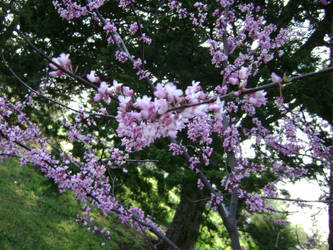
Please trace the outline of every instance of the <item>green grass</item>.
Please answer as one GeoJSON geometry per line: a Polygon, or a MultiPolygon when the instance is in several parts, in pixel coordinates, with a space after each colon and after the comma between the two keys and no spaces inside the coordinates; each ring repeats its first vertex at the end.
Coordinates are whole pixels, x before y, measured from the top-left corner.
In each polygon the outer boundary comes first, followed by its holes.
{"type": "MultiPolygon", "coordinates": [[[[75,200],[73,195],[69,191],[63,194],[59,194],[55,185],[46,178],[41,175],[38,170],[32,167],[22,167],[14,160],[5,160],[0,165],[0,249],[102,249],[101,244],[103,240],[100,235],[95,235],[79,225],[75,221],[76,215],[80,210],[80,204],[75,200]]],[[[109,243],[112,249],[148,249],[147,244],[143,241],[143,236],[127,226],[112,222],[110,218],[109,222],[105,220],[101,223],[111,225],[111,240],[109,243]]],[[[114,222],[118,220],[114,217],[112,219],[114,222]]]]}

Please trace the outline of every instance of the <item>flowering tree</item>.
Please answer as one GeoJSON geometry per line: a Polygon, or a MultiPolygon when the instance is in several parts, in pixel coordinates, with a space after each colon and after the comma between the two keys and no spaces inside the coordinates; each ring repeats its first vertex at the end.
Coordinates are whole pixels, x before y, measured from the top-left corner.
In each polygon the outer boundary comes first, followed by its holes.
{"type": "MultiPolygon", "coordinates": [[[[269,78],[258,75],[259,69],[276,57],[283,55],[283,45],[298,37],[292,30],[280,29],[266,22],[260,15],[261,8],[252,4],[237,4],[232,1],[217,1],[208,5],[202,2],[188,3],[173,1],[162,3],[156,8],[160,11],[171,13],[169,17],[186,21],[196,33],[205,34],[199,49],[204,49],[211,58],[211,63],[221,76],[216,83],[198,82],[195,78],[184,84],[173,77],[172,81],[166,76],[155,75],[146,66],[155,64],[145,57],[145,46],[153,45],[153,41],[146,32],[143,23],[147,14],[137,10],[135,1],[119,1],[119,5],[102,1],[89,1],[85,4],[69,1],[53,1],[54,5],[61,17],[71,22],[76,18],[86,22],[95,22],[100,25],[107,43],[114,49],[114,57],[128,69],[129,73],[135,71],[138,81],[145,87],[138,87],[134,84],[103,80],[103,68],[93,68],[84,76],[78,75],[68,53],[62,53],[57,57],[50,58],[38,48],[18,28],[14,31],[34,50],[49,61],[48,77],[41,79],[41,88],[37,91],[26,84],[2,58],[8,69],[29,90],[22,101],[1,97],[1,157],[19,157],[22,165],[30,163],[40,166],[45,175],[58,183],[60,191],[70,189],[83,204],[83,211],[77,219],[105,237],[106,241],[110,236],[106,228],[98,228],[90,214],[91,207],[97,207],[106,218],[110,213],[117,213],[122,222],[129,222],[140,230],[150,230],[163,240],[167,246],[176,249],[177,245],[141,209],[123,206],[113,191],[112,170],[121,169],[125,176],[128,169],[126,162],[134,161],[131,156],[153,145],[156,140],[168,140],[168,147],[174,157],[184,157],[188,169],[195,173],[197,188],[207,196],[210,208],[216,210],[222,219],[230,237],[233,249],[240,249],[239,237],[237,225],[241,207],[248,212],[273,212],[274,208],[268,204],[267,199],[276,197],[280,194],[275,185],[280,180],[295,180],[308,174],[303,161],[288,162],[287,159],[305,156],[330,170],[332,145],[327,145],[318,134],[318,129],[310,124],[298,109],[291,109],[283,100],[283,85],[292,84],[298,80],[332,71],[332,67],[319,72],[293,77],[281,77],[272,71],[269,78]],[[38,127],[25,112],[34,107],[34,99],[38,96],[72,111],[75,115],[74,120],[64,119],[62,125],[70,142],[81,142],[85,151],[80,161],[68,152],[54,146],[51,141],[44,137],[38,127]],[[56,100],[49,97],[43,87],[71,78],[92,90],[93,109],[71,108],[56,100]],[[119,144],[111,137],[101,138],[98,133],[97,121],[103,118],[117,122],[116,136],[119,144]],[[265,126],[265,118],[257,114],[269,110],[267,106],[274,106],[280,113],[279,127],[273,130],[265,126]],[[118,23],[107,17],[103,8],[107,8],[109,3],[119,12],[130,12],[135,18],[122,17],[118,23]],[[254,159],[245,154],[242,142],[247,140],[254,142],[252,146],[258,157],[254,159]],[[251,181],[267,175],[272,177],[261,186],[251,187],[251,181]],[[267,96],[267,89],[280,88],[280,97],[267,96]],[[101,145],[106,149],[101,152],[96,150],[96,145],[101,145]],[[214,169],[214,175],[206,175],[210,169],[214,169]],[[299,134],[299,128],[303,129],[303,134],[299,134]],[[51,154],[51,148],[58,153],[51,154]]],[[[319,125],[332,133],[331,125],[323,122],[319,125]]]]}

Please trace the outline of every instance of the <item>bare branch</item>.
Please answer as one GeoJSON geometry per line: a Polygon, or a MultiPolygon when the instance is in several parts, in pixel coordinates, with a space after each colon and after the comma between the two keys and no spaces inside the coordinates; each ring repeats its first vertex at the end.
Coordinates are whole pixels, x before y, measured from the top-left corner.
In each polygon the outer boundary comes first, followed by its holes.
{"type": "Polygon", "coordinates": [[[148,160],[141,160],[129,159],[124,161],[129,162],[159,162],[159,160],[152,160],[146,159],[148,160]]]}
{"type": "Polygon", "coordinates": [[[328,203],[333,203],[333,200],[309,200],[297,199],[285,198],[277,197],[261,196],[261,198],[266,199],[275,200],[288,201],[295,202],[299,202],[316,203],[325,203],[330,204],[328,203]]]}

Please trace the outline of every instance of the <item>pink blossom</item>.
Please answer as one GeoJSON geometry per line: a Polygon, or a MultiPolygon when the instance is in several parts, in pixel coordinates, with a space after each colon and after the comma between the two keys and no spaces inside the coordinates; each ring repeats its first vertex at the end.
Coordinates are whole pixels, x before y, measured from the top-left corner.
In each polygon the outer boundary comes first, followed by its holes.
{"type": "Polygon", "coordinates": [[[140,38],[140,40],[149,45],[150,45],[152,41],[151,38],[147,37],[145,33],[143,33],[140,38]]]}
{"type": "Polygon", "coordinates": [[[234,96],[240,96],[242,94],[242,90],[237,90],[239,91],[235,91],[234,94],[233,92],[234,96]]]}
{"type": "Polygon", "coordinates": [[[137,31],[138,30],[138,26],[136,22],[134,24],[133,22],[130,26],[130,30],[129,28],[130,31],[130,34],[133,36],[137,31]]]}
{"type": "Polygon", "coordinates": [[[116,59],[121,62],[123,63],[127,61],[128,59],[127,53],[126,53],[122,51],[117,50],[115,53],[116,59]]]}
{"type": "Polygon", "coordinates": [[[106,108],[101,108],[100,111],[103,115],[108,115],[108,112],[106,108]]]}
{"type": "Polygon", "coordinates": [[[204,185],[200,178],[199,178],[197,182],[197,185],[200,190],[202,190],[204,187],[204,185]]]}
{"type": "Polygon", "coordinates": [[[107,83],[103,81],[100,83],[100,87],[98,89],[98,93],[99,94],[95,95],[94,100],[96,102],[102,99],[103,99],[108,103],[110,102],[110,98],[109,94],[113,93],[112,92],[107,83]]]}
{"type": "Polygon", "coordinates": [[[180,99],[180,97],[183,93],[183,91],[179,89],[177,89],[175,85],[171,82],[170,82],[165,85],[165,89],[167,93],[167,97],[170,102],[177,101],[181,100],[180,99]]]}
{"type": "Polygon", "coordinates": [[[55,64],[61,65],[60,64],[60,61],[59,63],[58,58],[52,58],[52,61],[56,64],[51,63],[49,63],[49,65],[52,69],[57,70],[58,68],[55,64]]]}
{"type": "Polygon", "coordinates": [[[165,113],[165,111],[166,113],[169,107],[169,103],[164,99],[157,99],[159,100],[155,100],[154,103],[155,110],[156,110],[159,115],[160,113],[160,115],[165,113]]]}
{"type": "Polygon", "coordinates": [[[113,24],[110,23],[108,23],[102,28],[108,32],[106,33],[111,33],[109,32],[113,33],[117,31],[117,30],[116,26],[112,23],[113,24]]]}
{"type": "Polygon", "coordinates": [[[139,76],[139,80],[141,80],[149,77],[150,75],[149,71],[140,69],[141,70],[138,70],[136,74],[139,76]]]}
{"type": "Polygon", "coordinates": [[[219,85],[214,89],[218,92],[216,93],[222,94],[222,95],[227,93],[228,91],[228,87],[229,86],[225,85],[222,87],[219,85]]]}
{"type": "Polygon", "coordinates": [[[138,59],[134,61],[133,65],[133,69],[135,69],[140,68],[142,64],[142,60],[139,58],[138,59]]]}
{"type": "Polygon", "coordinates": [[[185,153],[183,152],[187,152],[187,148],[185,146],[174,143],[170,143],[169,146],[169,150],[172,151],[174,156],[177,155],[181,155],[185,153]]]}
{"type": "Polygon", "coordinates": [[[239,80],[237,78],[233,77],[229,77],[228,82],[232,84],[233,85],[238,85],[239,84],[239,80]]]}
{"type": "Polygon", "coordinates": [[[186,96],[185,99],[188,100],[189,103],[197,103],[201,100],[205,99],[206,98],[206,94],[203,92],[199,82],[192,81],[192,85],[187,87],[185,91],[186,96]]]}
{"type": "Polygon", "coordinates": [[[132,96],[134,93],[134,91],[128,87],[126,86],[122,88],[125,96],[132,96]]]}
{"type": "Polygon", "coordinates": [[[120,6],[123,8],[127,7],[129,4],[130,6],[130,4],[135,2],[135,0],[120,0],[120,6]]]}
{"type": "Polygon", "coordinates": [[[71,60],[69,58],[69,54],[67,54],[61,53],[59,57],[57,59],[60,65],[61,66],[67,70],[69,70],[71,66],[71,60]]]}
{"type": "Polygon", "coordinates": [[[54,63],[55,64],[51,63],[50,62],[49,66],[56,71],[52,71],[48,74],[52,77],[58,77],[62,75],[62,70],[59,69],[56,65],[57,65],[65,69],[66,70],[70,71],[72,66],[71,65],[71,61],[69,58],[69,54],[67,54],[61,53],[59,57],[56,58],[52,58],[52,60],[54,63]]]}
{"type": "Polygon", "coordinates": [[[99,8],[104,4],[104,0],[96,0],[98,1],[94,0],[96,1],[89,1],[88,5],[86,6],[88,6],[90,11],[94,11],[92,10],[97,9],[99,8]]]}
{"type": "Polygon", "coordinates": [[[247,82],[247,80],[241,80],[241,82],[239,84],[239,88],[243,89],[246,88],[247,82]]]}
{"type": "Polygon", "coordinates": [[[54,77],[58,77],[62,75],[62,71],[60,70],[56,70],[58,71],[53,71],[49,72],[49,76],[54,77]]]}
{"type": "Polygon", "coordinates": [[[98,83],[100,80],[101,79],[97,76],[95,76],[95,71],[91,71],[89,75],[88,73],[87,76],[86,76],[89,81],[92,82],[98,83]]]}
{"type": "Polygon", "coordinates": [[[272,82],[274,83],[278,83],[279,85],[282,81],[282,78],[279,76],[274,72],[272,72],[271,74],[272,82]]]}
{"type": "Polygon", "coordinates": [[[118,93],[120,93],[122,89],[122,84],[115,80],[113,80],[112,92],[110,89],[109,92],[111,95],[113,92],[118,93]]]}
{"type": "Polygon", "coordinates": [[[248,72],[249,74],[248,69],[249,68],[243,67],[239,70],[239,78],[242,80],[246,80],[248,77],[248,72]]]}
{"type": "Polygon", "coordinates": [[[259,107],[266,104],[267,100],[265,97],[266,96],[266,92],[263,90],[259,91],[258,91],[254,93],[249,94],[249,102],[254,105],[254,106],[259,107]]]}
{"type": "Polygon", "coordinates": [[[152,111],[154,107],[152,101],[151,103],[151,98],[145,95],[142,98],[140,97],[139,96],[134,104],[134,106],[139,107],[141,110],[141,112],[140,112],[143,119],[147,119],[150,114],[151,116],[152,112],[150,111],[152,111]]]}
{"type": "Polygon", "coordinates": [[[121,111],[127,111],[128,103],[129,105],[131,98],[129,96],[123,97],[125,96],[118,96],[119,103],[119,107],[118,110],[121,111]]]}
{"type": "Polygon", "coordinates": [[[160,83],[158,83],[156,87],[156,89],[154,93],[155,96],[159,98],[166,98],[167,94],[167,92],[164,86],[160,83]]]}
{"type": "Polygon", "coordinates": [[[114,42],[111,36],[107,38],[107,43],[110,44],[114,44],[114,42]]]}

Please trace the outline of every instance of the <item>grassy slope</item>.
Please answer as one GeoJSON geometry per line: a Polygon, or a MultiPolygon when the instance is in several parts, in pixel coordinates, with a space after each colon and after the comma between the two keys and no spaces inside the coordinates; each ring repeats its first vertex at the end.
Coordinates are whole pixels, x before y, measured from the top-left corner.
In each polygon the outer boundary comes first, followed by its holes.
{"type": "MultiPolygon", "coordinates": [[[[76,214],[80,211],[80,206],[71,193],[59,194],[54,185],[40,174],[37,169],[19,166],[15,160],[6,160],[0,164],[0,249],[100,249],[103,239],[97,235],[95,235],[78,225],[75,221],[76,214]]],[[[110,247],[113,249],[147,249],[147,245],[145,246],[142,235],[135,232],[124,225],[114,223],[112,226],[110,247]]]]}

